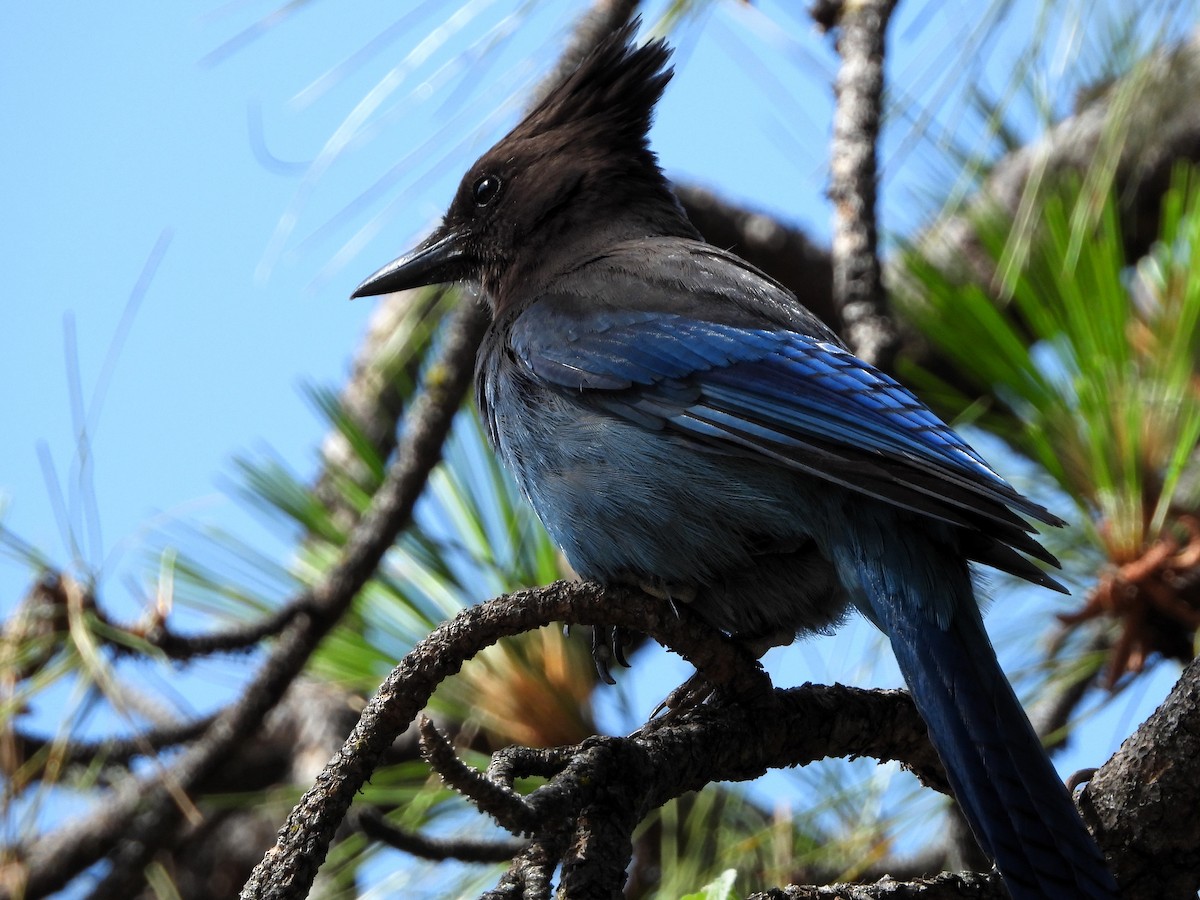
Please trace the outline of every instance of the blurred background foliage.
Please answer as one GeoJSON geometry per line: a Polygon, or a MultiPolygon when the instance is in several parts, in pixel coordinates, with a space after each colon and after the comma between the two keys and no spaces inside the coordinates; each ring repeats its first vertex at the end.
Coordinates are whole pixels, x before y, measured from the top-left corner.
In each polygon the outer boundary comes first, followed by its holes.
{"type": "Polygon", "coordinates": [[[1200,529],[1197,521],[1195,451],[1200,432],[1196,355],[1200,309],[1200,212],[1195,169],[1181,164],[1162,198],[1160,232],[1141,259],[1127,259],[1118,203],[1110,181],[1088,189],[1075,178],[1042,193],[1033,225],[1022,225],[987,212],[975,227],[997,275],[988,285],[961,280],[961,274],[935,266],[914,247],[900,263],[905,280],[896,295],[912,322],[954,363],[958,379],[952,384],[914,370],[912,380],[949,415],[964,416],[1038,464],[1041,474],[1076,503],[1077,542],[1088,544],[1105,563],[1085,607],[1061,618],[1072,624],[1106,616],[1122,622],[1107,674],[1108,687],[1158,655],[1185,661],[1194,656],[1200,601],[1194,586],[1200,576],[1200,529]]]}

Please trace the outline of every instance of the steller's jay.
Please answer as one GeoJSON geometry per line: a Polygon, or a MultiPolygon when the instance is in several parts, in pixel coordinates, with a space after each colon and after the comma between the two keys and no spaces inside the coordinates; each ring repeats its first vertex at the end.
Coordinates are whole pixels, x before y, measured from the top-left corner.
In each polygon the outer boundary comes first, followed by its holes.
{"type": "Polygon", "coordinates": [[[681,209],[646,142],[653,109],[672,74],[663,42],[632,46],[636,22],[612,35],[467,172],[441,225],[411,253],[387,265],[356,288],[355,297],[462,279],[480,280],[494,317],[478,355],[475,390],[491,441],[572,566],[587,580],[638,584],[657,597],[687,603],[711,624],[737,636],[760,640],[833,627],[852,604],[887,635],[967,820],[1014,898],[1112,898],[1117,887],[998,664],[974,596],[969,561],[978,561],[1052,588],[1059,586],[1023,554],[1054,565],[1022,515],[1058,526],[1062,521],[1015,491],[973,449],[897,382],[857,358],[783,286],[730,253],[704,243],[681,209]]]}

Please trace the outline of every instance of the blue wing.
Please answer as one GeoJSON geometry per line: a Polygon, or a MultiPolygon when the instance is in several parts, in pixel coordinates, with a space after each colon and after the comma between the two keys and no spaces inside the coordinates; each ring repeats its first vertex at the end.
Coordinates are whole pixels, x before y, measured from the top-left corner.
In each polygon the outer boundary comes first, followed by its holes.
{"type": "Polygon", "coordinates": [[[822,335],[811,336],[765,322],[763,328],[717,322],[656,310],[579,309],[576,303],[545,296],[516,318],[508,335],[515,356],[538,378],[589,404],[652,429],[667,429],[689,436],[716,451],[755,455],[950,524],[983,538],[963,548],[972,557],[1041,583],[1057,587],[1042,571],[1007,548],[1015,548],[1051,563],[1055,559],[1028,535],[1033,529],[1016,512],[1056,525],[1062,521],[1015,491],[964,441],[905,388],[822,335]]]}

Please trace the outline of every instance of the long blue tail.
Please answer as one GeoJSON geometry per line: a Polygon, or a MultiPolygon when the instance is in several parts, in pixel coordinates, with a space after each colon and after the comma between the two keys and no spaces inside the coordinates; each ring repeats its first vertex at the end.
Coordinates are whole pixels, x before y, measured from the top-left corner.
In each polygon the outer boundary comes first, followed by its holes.
{"type": "Polygon", "coordinates": [[[861,517],[832,550],[842,578],[862,610],[888,635],[904,677],[947,772],[956,797],[981,846],[995,862],[1014,900],[1118,897],[1117,886],[1002,671],[982,623],[965,561],[952,548],[922,533],[903,528],[900,520],[877,520],[878,532],[864,527],[861,517]]]}

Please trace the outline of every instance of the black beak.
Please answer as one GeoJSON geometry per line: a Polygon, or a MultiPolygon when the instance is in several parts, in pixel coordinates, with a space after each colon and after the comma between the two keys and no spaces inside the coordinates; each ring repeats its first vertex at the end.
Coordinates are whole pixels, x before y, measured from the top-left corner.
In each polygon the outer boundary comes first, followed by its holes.
{"type": "Polygon", "coordinates": [[[395,292],[430,285],[460,280],[466,273],[463,263],[465,255],[460,233],[452,229],[439,228],[409,253],[389,263],[364,280],[352,293],[351,299],[395,292]]]}

